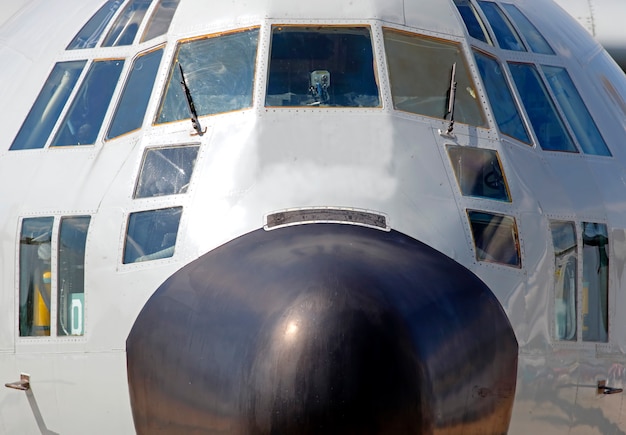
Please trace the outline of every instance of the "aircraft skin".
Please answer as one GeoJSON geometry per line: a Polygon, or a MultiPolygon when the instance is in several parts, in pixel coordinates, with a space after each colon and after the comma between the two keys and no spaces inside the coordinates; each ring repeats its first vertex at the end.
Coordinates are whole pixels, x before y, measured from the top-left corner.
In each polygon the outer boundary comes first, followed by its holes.
{"type": "MultiPolygon", "coordinates": [[[[552,0],[499,0],[480,3],[448,0],[342,0],[294,3],[284,0],[180,1],[165,32],[139,42],[149,20],[137,20],[138,35],[127,44],[104,46],[100,36],[92,47],[67,48],[86,22],[106,3],[102,0],[50,2],[31,0],[0,27],[1,73],[0,308],[0,434],[150,433],[229,433],[626,434],[624,313],[626,252],[626,77],[597,41],[552,0]],[[522,32],[516,49],[505,49],[494,36],[498,14],[520,25],[518,10],[544,37],[553,53],[537,52],[535,34],[522,32]],[[247,100],[237,91],[224,90],[221,101],[205,97],[208,92],[234,85],[231,67],[242,74],[247,100]],[[90,97],[102,102],[100,126],[75,121],[92,118],[90,97]],[[541,106],[527,83],[543,83],[551,105],[541,106]],[[280,91],[300,69],[306,72],[306,86],[280,91]],[[559,99],[566,75],[581,95],[559,99]],[[133,80],[148,63],[154,58],[154,79],[133,80]],[[119,123],[139,118],[136,128],[114,134],[119,123]],[[540,123],[549,109],[555,107],[554,124],[540,123]],[[89,75],[99,67],[111,70],[98,81],[89,75]],[[468,28],[470,10],[482,26],[468,28]],[[332,65],[299,58],[305,52],[332,65]],[[442,61],[420,70],[428,56],[442,61]],[[415,88],[431,97],[410,96],[415,88]],[[576,117],[586,107],[591,118],[576,117]],[[430,54],[422,59],[408,48],[430,54]]],[[[125,3],[117,7],[102,36],[123,12],[125,3]]],[[[144,2],[146,18],[159,7],[156,2],[144,2]]]]}

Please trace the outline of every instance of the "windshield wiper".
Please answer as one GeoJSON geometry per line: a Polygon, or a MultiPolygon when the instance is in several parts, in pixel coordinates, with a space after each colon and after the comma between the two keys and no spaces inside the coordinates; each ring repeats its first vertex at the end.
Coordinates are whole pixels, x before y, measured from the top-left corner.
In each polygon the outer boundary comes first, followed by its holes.
{"type": "Polygon", "coordinates": [[[203,131],[199,120],[197,114],[192,97],[189,87],[187,85],[183,71],[182,65],[179,62],[178,64],[181,76],[181,85],[183,88],[185,94],[187,105],[190,115],[191,122],[193,127],[196,131],[198,136],[202,136],[206,131],[206,127],[203,131]]]}
{"type": "Polygon", "coordinates": [[[456,61],[452,66],[451,75],[451,79],[448,98],[448,105],[446,115],[445,113],[444,118],[449,115],[450,116],[449,121],[450,121],[447,129],[445,133],[447,135],[451,135],[454,127],[454,114],[456,94],[456,89],[457,85],[456,78],[456,61]]]}

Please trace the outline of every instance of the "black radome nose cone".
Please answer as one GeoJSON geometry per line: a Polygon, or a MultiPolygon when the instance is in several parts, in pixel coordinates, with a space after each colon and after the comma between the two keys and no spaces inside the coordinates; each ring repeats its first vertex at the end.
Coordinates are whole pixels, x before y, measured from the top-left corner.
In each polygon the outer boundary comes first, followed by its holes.
{"type": "Polygon", "coordinates": [[[490,290],[476,276],[451,259],[404,234],[342,224],[311,224],[249,233],[208,253],[177,272],[154,293],[138,317],[127,341],[128,374],[135,427],[140,434],[179,433],[250,434],[420,434],[443,433],[500,434],[507,432],[515,388],[518,346],[505,313],[490,290]]]}

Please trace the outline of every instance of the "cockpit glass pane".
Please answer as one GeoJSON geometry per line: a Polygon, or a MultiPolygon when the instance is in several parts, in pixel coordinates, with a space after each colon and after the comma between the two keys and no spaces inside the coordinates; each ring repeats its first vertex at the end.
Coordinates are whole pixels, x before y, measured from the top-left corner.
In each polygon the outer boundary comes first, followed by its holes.
{"type": "Polygon", "coordinates": [[[481,18],[478,14],[470,0],[455,0],[455,4],[464,22],[470,36],[488,44],[493,45],[493,44],[486,30],[481,18]]]}
{"type": "Polygon", "coordinates": [[[141,42],[147,41],[161,35],[165,34],[168,30],[172,19],[180,1],[181,0],[161,0],[153,13],[141,38],[141,42]]]}
{"type": "Polygon", "coordinates": [[[555,324],[555,335],[558,340],[576,341],[577,337],[577,268],[578,255],[577,250],[577,243],[575,227],[572,222],[550,221],[550,227],[553,241],[555,266],[554,287],[555,304],[554,308],[555,324]]]}
{"type": "Polygon", "coordinates": [[[518,241],[516,221],[513,217],[485,212],[468,210],[468,214],[476,250],[476,258],[480,261],[493,262],[517,267],[521,267],[521,261],[518,241]]]}
{"type": "Polygon", "coordinates": [[[107,139],[113,138],[141,127],[154,83],[156,74],[163,54],[163,48],[142,55],[135,60],[130,75],[125,86],[111,125],[107,134],[107,139]]]}
{"type": "Polygon", "coordinates": [[[554,151],[578,152],[560,117],[557,112],[554,104],[535,66],[531,64],[509,63],[511,73],[521,99],[525,108],[538,141],[542,149],[554,151]]]}
{"type": "Polygon", "coordinates": [[[497,41],[500,47],[507,50],[522,51],[526,51],[524,46],[514,28],[502,10],[495,3],[486,1],[480,1],[478,2],[494,33],[497,41]]]}
{"type": "Polygon", "coordinates": [[[186,146],[153,148],[147,149],[144,154],[143,160],[134,195],[134,198],[156,197],[166,195],[183,194],[187,191],[194,168],[199,148],[196,144],[192,146],[186,146]]]}
{"type": "Polygon", "coordinates": [[[494,116],[499,128],[502,133],[517,139],[530,145],[531,141],[507,82],[500,65],[497,60],[480,52],[475,51],[475,57],[479,71],[489,99],[494,116]]]}
{"type": "Polygon", "coordinates": [[[298,106],[375,107],[380,105],[379,93],[376,78],[370,31],[369,27],[303,27],[280,26],[272,28],[272,40],[266,100],[266,106],[298,106]]]}
{"type": "Polygon", "coordinates": [[[180,44],[170,71],[170,78],[155,123],[162,123],[191,118],[183,86],[181,86],[180,63],[198,116],[214,114],[244,109],[252,106],[252,95],[258,37],[258,28],[245,31],[188,41],[180,44]]]}
{"type": "Polygon", "coordinates": [[[479,197],[502,201],[511,202],[506,182],[496,150],[483,149],[464,146],[448,146],[448,152],[459,187],[463,195],[468,196],[479,197]]]}
{"type": "Polygon", "coordinates": [[[487,124],[478,100],[475,86],[471,79],[460,45],[455,43],[384,28],[383,31],[394,107],[399,110],[443,119],[447,115],[453,66],[456,65],[455,81],[457,81],[454,117],[455,121],[471,125],[480,126],[487,124]]]}
{"type": "Polygon", "coordinates": [[[182,212],[182,207],[173,207],[169,208],[131,213],[129,216],[123,262],[125,264],[137,262],[149,261],[171,257],[173,256],[176,242],[179,224],[182,212]]]}
{"type": "Polygon", "coordinates": [[[146,12],[153,0],[130,0],[130,1],[116,20],[103,42],[102,46],[107,47],[131,45],[133,42],[146,12]]]}
{"type": "Polygon", "coordinates": [[[71,61],[57,63],[48,77],[35,102],[10,148],[12,150],[43,148],[59,117],[87,61],[71,61]]]}
{"type": "Polygon", "coordinates": [[[503,7],[507,11],[530,46],[531,50],[536,53],[552,55],[555,54],[553,50],[539,31],[517,7],[513,4],[503,3],[503,7]]]}
{"type": "Polygon", "coordinates": [[[105,3],[87,23],[83,27],[67,47],[67,50],[78,49],[85,49],[95,47],[108,24],[119,8],[124,0],[110,0],[105,3]]]}
{"type": "Polygon", "coordinates": [[[118,81],[123,66],[124,60],[106,60],[93,62],[72,103],[51,146],[80,145],[94,144],[97,137],[113,93],[118,81]]]}
{"type": "Polygon", "coordinates": [[[550,66],[542,66],[543,71],[549,84],[551,89],[557,100],[584,153],[596,155],[610,156],[611,154],[602,136],[571,78],[565,68],[550,66]]]}
{"type": "Polygon", "coordinates": [[[609,326],[608,297],[609,267],[609,240],[606,224],[583,222],[583,274],[582,317],[582,337],[584,341],[607,342],[609,326]]]}

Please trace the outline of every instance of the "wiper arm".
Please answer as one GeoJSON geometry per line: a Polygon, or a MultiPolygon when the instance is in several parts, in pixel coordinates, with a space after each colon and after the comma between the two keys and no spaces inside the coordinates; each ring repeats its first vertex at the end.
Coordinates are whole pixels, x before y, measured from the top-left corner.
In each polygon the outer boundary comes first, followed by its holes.
{"type": "Polygon", "coordinates": [[[454,114],[456,94],[456,89],[457,85],[456,78],[456,61],[452,66],[450,87],[449,89],[448,104],[447,111],[444,118],[449,115],[450,116],[449,121],[450,121],[447,129],[445,134],[449,135],[452,133],[454,126],[454,114]]]}
{"type": "Polygon", "coordinates": [[[193,128],[197,131],[197,135],[202,136],[206,131],[206,127],[203,131],[199,120],[197,114],[192,97],[189,87],[187,85],[183,71],[182,65],[179,62],[178,64],[181,76],[181,85],[183,88],[185,94],[187,105],[189,111],[192,124],[193,128]]]}

